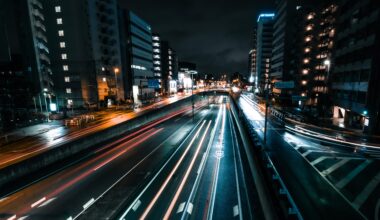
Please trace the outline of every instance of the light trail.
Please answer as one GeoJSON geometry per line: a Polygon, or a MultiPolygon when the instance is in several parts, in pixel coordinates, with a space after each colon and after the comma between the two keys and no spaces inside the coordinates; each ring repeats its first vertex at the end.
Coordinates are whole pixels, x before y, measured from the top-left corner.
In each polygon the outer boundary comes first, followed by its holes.
{"type": "Polygon", "coordinates": [[[205,125],[206,121],[203,121],[202,125],[200,127],[187,147],[185,151],[180,158],[173,169],[172,170],[169,175],[166,179],[161,187],[147,207],[144,212],[140,218],[141,219],[145,219],[156,202],[161,195],[163,191],[164,190],[178,168],[187,154],[195,140],[199,134],[204,125],[205,125]]]}
{"type": "Polygon", "coordinates": [[[209,121],[209,122],[203,135],[197,147],[196,151],[188,168],[187,169],[187,170],[184,177],[183,177],[181,182],[165,214],[163,219],[165,220],[169,219],[169,217],[176,203],[181,192],[194,165],[196,159],[202,146],[206,135],[208,131],[212,121],[209,121]]]}

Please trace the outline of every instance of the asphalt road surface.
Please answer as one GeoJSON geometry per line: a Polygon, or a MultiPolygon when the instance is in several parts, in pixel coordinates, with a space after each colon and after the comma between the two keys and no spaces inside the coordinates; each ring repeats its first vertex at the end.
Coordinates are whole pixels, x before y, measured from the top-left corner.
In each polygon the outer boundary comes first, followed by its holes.
{"type": "Polygon", "coordinates": [[[177,115],[169,115],[162,119],[120,137],[112,142],[99,147],[80,161],[70,165],[62,163],[62,170],[54,174],[48,175],[14,192],[0,198],[0,219],[105,219],[121,208],[124,219],[146,219],[175,218],[197,219],[203,218],[228,219],[248,219],[253,217],[254,209],[251,203],[252,197],[248,196],[248,189],[244,175],[243,166],[239,157],[240,153],[237,144],[236,132],[232,126],[227,98],[218,97],[208,106],[196,108],[193,116],[192,109],[184,111],[177,115]],[[120,207],[127,198],[132,202],[126,207],[120,207]],[[107,207],[102,210],[97,207],[107,207]]]}

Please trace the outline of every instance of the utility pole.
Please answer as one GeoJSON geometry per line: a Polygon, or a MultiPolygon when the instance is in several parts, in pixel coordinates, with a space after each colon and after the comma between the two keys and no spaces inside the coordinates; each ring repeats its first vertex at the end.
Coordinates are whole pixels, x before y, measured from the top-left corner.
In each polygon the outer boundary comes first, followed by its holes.
{"type": "Polygon", "coordinates": [[[193,122],[194,120],[194,103],[193,88],[194,88],[193,83],[193,73],[191,73],[192,80],[191,84],[191,88],[192,94],[191,93],[192,101],[192,110],[193,122]]]}
{"type": "Polygon", "coordinates": [[[264,132],[264,143],[266,146],[267,134],[267,130],[268,116],[269,94],[269,79],[267,79],[266,82],[266,90],[265,90],[266,92],[265,97],[266,95],[265,100],[266,98],[265,103],[265,115],[264,132]]]}

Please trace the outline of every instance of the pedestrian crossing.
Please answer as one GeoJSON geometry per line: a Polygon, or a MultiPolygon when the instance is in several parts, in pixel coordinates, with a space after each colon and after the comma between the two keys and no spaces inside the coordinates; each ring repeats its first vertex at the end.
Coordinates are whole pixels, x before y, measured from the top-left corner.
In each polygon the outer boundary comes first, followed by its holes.
{"type": "Polygon", "coordinates": [[[302,140],[302,144],[299,139],[291,134],[286,134],[285,140],[306,160],[328,181],[332,184],[335,189],[342,194],[351,205],[360,212],[368,219],[375,219],[379,217],[377,213],[380,213],[380,201],[380,168],[380,154],[375,154],[370,157],[366,157],[362,155],[338,150],[333,150],[334,148],[327,146],[323,146],[313,142],[302,140]]]}

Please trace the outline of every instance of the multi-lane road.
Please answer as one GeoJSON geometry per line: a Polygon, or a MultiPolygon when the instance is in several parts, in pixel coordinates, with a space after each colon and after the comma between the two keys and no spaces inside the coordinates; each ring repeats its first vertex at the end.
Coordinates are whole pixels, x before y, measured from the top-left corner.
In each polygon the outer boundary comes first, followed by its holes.
{"type": "MultiPolygon", "coordinates": [[[[339,144],[329,141],[324,138],[318,139],[319,135],[310,133],[306,135],[302,132],[298,132],[279,125],[274,118],[269,117],[267,134],[268,140],[266,149],[269,153],[286,185],[303,215],[305,219],[378,219],[380,211],[380,172],[378,168],[380,165],[379,157],[368,157],[360,151],[350,145],[339,144]]],[[[251,125],[262,139],[264,135],[264,117],[263,113],[254,101],[247,96],[243,95],[239,100],[239,104],[251,125]]]]}
{"type": "Polygon", "coordinates": [[[228,98],[219,96],[213,99],[210,105],[197,108],[193,117],[192,111],[184,111],[176,115],[169,115],[161,119],[122,136],[103,146],[99,146],[93,151],[71,164],[62,164],[61,169],[12,192],[4,193],[0,198],[0,219],[105,219],[111,216],[123,219],[175,219],[179,218],[192,219],[208,218],[223,219],[243,219],[251,218],[256,214],[252,199],[250,188],[246,186],[246,179],[240,157],[240,152],[237,142],[239,138],[232,123],[229,110],[228,98]]]}
{"type": "Polygon", "coordinates": [[[0,169],[37,155],[52,148],[59,146],[64,143],[72,141],[88,134],[98,132],[105,129],[120,123],[124,122],[140,115],[147,111],[166,105],[173,103],[185,97],[186,96],[176,96],[174,97],[168,98],[154,104],[137,109],[128,111],[122,111],[106,112],[105,114],[99,115],[97,121],[89,126],[81,129],[70,129],[60,126],[43,133],[36,135],[24,138],[21,140],[5,145],[0,148],[0,169]]]}

